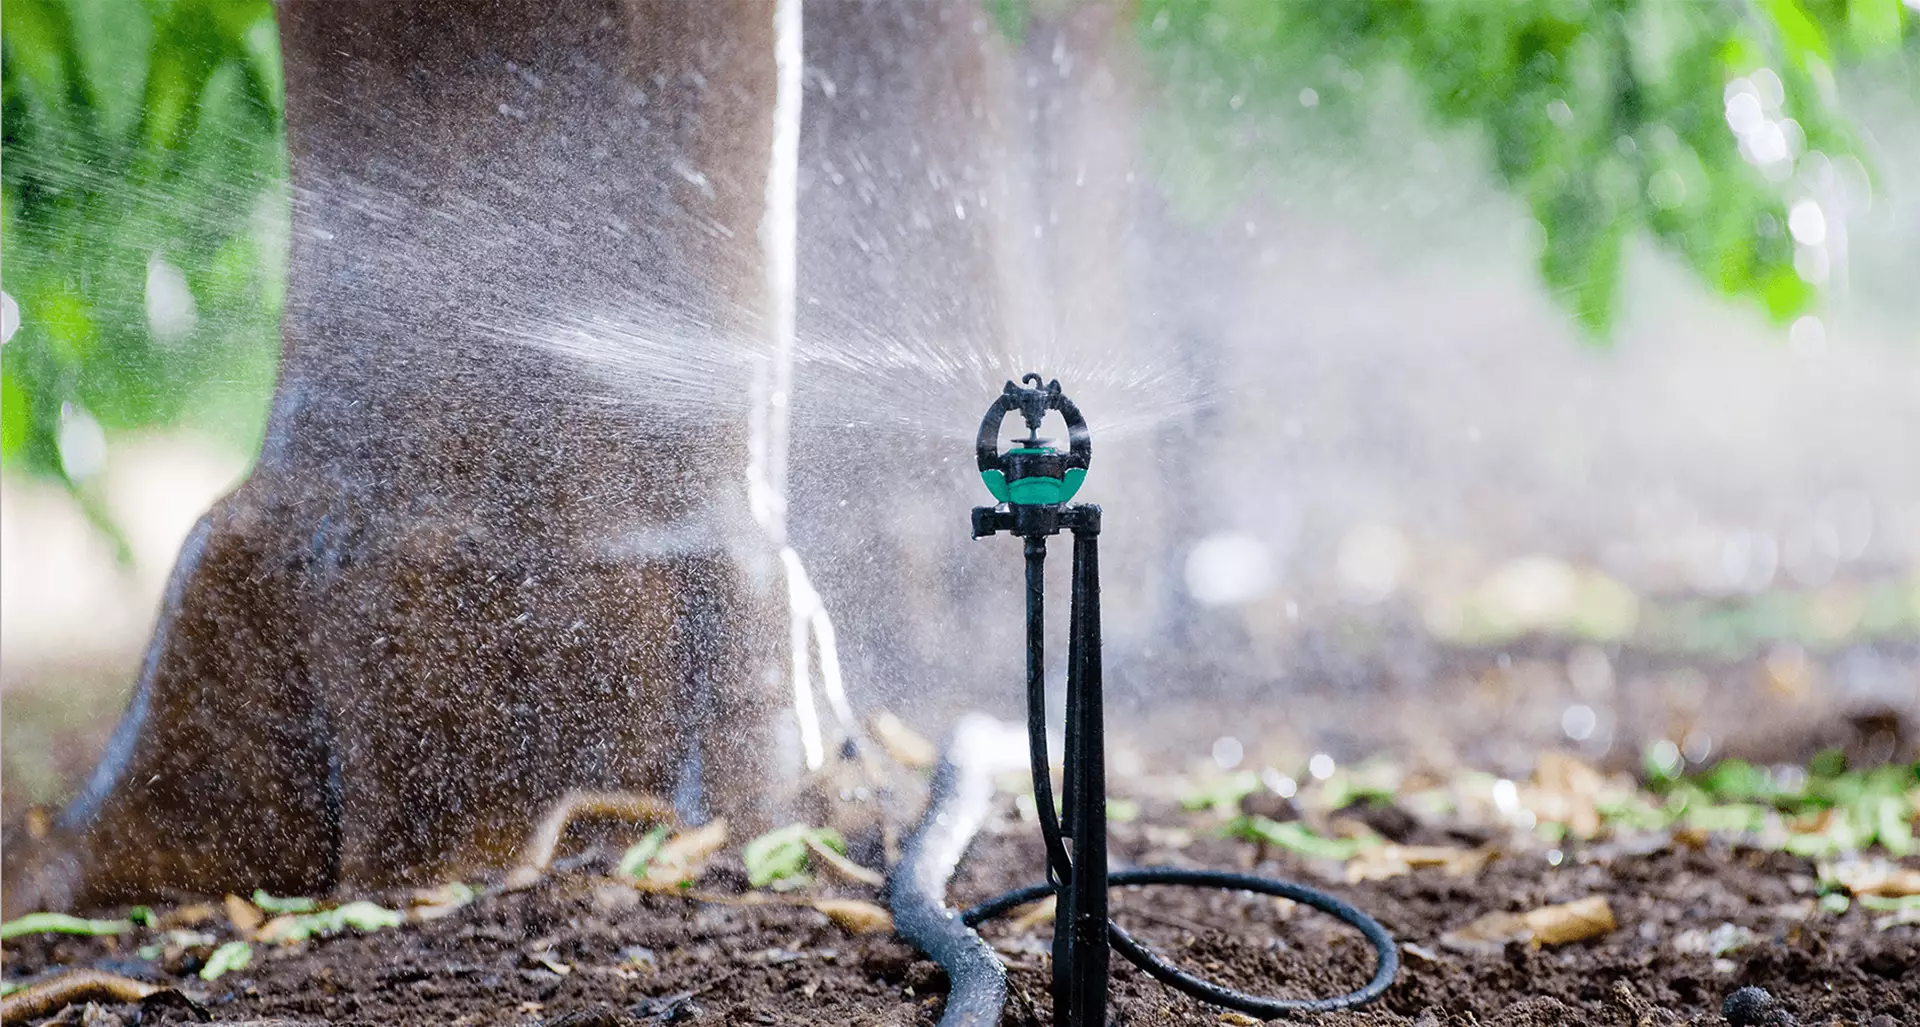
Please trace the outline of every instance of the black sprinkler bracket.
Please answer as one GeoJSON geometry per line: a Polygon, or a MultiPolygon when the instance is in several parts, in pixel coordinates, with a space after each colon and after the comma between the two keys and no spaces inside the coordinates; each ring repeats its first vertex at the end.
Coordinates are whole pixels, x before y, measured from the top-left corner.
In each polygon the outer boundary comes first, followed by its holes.
{"type": "Polygon", "coordinates": [[[1051,894],[1056,900],[1053,949],[1054,1023],[1079,1027],[1105,1027],[1110,956],[1113,949],[1163,983],[1204,1001],[1266,1019],[1293,1012],[1343,1009],[1373,1000],[1392,983],[1398,968],[1397,949],[1383,928],[1369,916],[1331,895],[1298,884],[1245,874],[1172,868],[1108,871],[1098,542],[1101,508],[1088,504],[1068,505],[1091,465],[1091,436],[1077,407],[1063,394],[1057,380],[1042,386],[1039,374],[1027,374],[1020,385],[1009,382],[982,420],[977,441],[978,470],[999,505],[972,510],[972,532],[976,539],[1006,532],[1023,538],[1026,564],[1026,671],[1029,748],[1035,804],[1047,854],[1047,882],[1005,893],[963,914],[969,927],[1051,894]],[[1376,973],[1362,989],[1330,999],[1276,999],[1241,993],[1187,974],[1144,947],[1108,917],[1108,888],[1113,885],[1168,885],[1242,890],[1288,898],[1327,913],[1361,931],[1377,953],[1376,973]],[[1067,530],[1074,538],[1068,643],[1063,794],[1057,813],[1049,770],[1044,681],[1044,563],[1047,537],[1067,530]],[[1059,411],[1068,426],[1070,448],[1063,453],[1037,434],[1048,411],[1059,411]],[[1020,411],[1029,433],[1003,455],[998,437],[1007,412],[1020,411]]]}
{"type": "MultiPolygon", "coordinates": [[[[972,534],[977,538],[1005,531],[1025,537],[1054,534],[1073,527],[1060,518],[1084,507],[1065,508],[1085,478],[1091,462],[1091,435],[1077,407],[1063,393],[1057,379],[1042,386],[1039,374],[1027,374],[1021,382],[1033,384],[1030,388],[1009,382],[982,419],[976,441],[977,468],[989,492],[1002,506],[975,509],[972,534]],[[1048,411],[1058,411],[1068,427],[1069,447],[1064,453],[1037,435],[1048,411]],[[999,439],[1006,414],[1018,410],[1028,428],[1028,435],[1002,454],[999,439]]],[[[1091,515],[1097,520],[1097,508],[1091,515]]]]}

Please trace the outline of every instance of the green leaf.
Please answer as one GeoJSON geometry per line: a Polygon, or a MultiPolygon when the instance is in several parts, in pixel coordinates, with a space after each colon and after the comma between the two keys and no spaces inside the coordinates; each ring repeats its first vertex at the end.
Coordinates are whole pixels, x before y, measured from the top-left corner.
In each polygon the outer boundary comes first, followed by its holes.
{"type": "Polygon", "coordinates": [[[251,896],[252,903],[263,911],[273,914],[290,914],[306,913],[315,909],[317,905],[315,899],[304,897],[277,897],[257,888],[251,896]]]}
{"type": "Polygon", "coordinates": [[[403,914],[360,899],[332,909],[294,916],[289,926],[277,937],[286,941],[303,941],[318,935],[333,935],[350,928],[365,932],[372,932],[401,925],[405,919],[403,914]]]}
{"type": "Polygon", "coordinates": [[[25,935],[53,933],[92,936],[116,935],[132,930],[133,924],[128,920],[108,920],[86,919],[60,913],[41,912],[29,914],[0,925],[0,941],[25,935]]]}
{"type": "Polygon", "coordinates": [[[648,869],[670,833],[665,825],[657,825],[623,853],[618,865],[618,873],[625,875],[640,878],[645,876],[648,869]]]}
{"type": "Polygon", "coordinates": [[[17,376],[10,369],[0,370],[0,462],[11,464],[22,456],[28,442],[32,405],[32,398],[17,376]]]}
{"type": "Polygon", "coordinates": [[[751,840],[743,847],[742,856],[747,868],[751,887],[764,887],[780,882],[804,883],[809,862],[807,842],[811,840],[845,854],[845,842],[838,833],[830,828],[815,828],[802,824],[793,824],[761,835],[751,840]]]}
{"type": "Polygon", "coordinates": [[[1761,0],[1760,8],[1770,19],[1779,35],[1787,56],[1796,66],[1804,68],[1811,58],[1830,62],[1831,54],[1824,34],[1796,0],[1761,0]]]}
{"type": "Polygon", "coordinates": [[[228,972],[246,967],[252,962],[252,948],[246,941],[234,940],[223,944],[214,950],[198,974],[202,980],[213,981],[228,972]]]}
{"type": "Polygon", "coordinates": [[[1783,845],[1783,851],[1805,858],[1818,858],[1863,849],[1874,840],[1871,832],[1865,831],[1846,808],[1834,808],[1823,829],[1815,832],[1789,834],[1783,845]]]}
{"type": "Polygon", "coordinates": [[[1032,20],[1031,0],[983,0],[990,16],[1001,33],[1012,43],[1018,44],[1024,41],[1032,20]]]}
{"type": "Polygon", "coordinates": [[[1205,782],[1181,799],[1182,807],[1190,811],[1209,810],[1222,815],[1231,815],[1237,813],[1242,800],[1262,786],[1257,772],[1244,771],[1205,782]]]}
{"type": "Polygon", "coordinates": [[[1226,827],[1224,833],[1229,837],[1272,844],[1306,858],[1345,861],[1351,859],[1374,842],[1355,839],[1334,839],[1317,834],[1300,821],[1276,822],[1264,816],[1237,816],[1226,827]]]}
{"type": "Polygon", "coordinates": [[[1774,788],[1766,771],[1740,759],[1728,759],[1720,762],[1700,778],[1700,784],[1713,798],[1723,801],[1740,801],[1764,798],[1773,793],[1774,788]]]}
{"type": "Polygon", "coordinates": [[[1902,858],[1912,853],[1915,847],[1911,824],[1915,811],[1905,800],[1895,796],[1884,796],[1871,800],[1872,813],[1869,820],[1873,826],[1875,839],[1888,853],[1897,858],[1902,858]]]}
{"type": "Polygon", "coordinates": [[[1642,765],[1644,777],[1657,789],[1660,785],[1678,780],[1683,764],[1670,742],[1645,745],[1642,755],[1642,765]]]}
{"type": "Polygon", "coordinates": [[[1864,908],[1878,912],[1893,912],[1920,911],[1920,895],[1913,895],[1892,897],[1877,895],[1863,895],[1855,898],[1864,908]]]}
{"type": "Polygon", "coordinates": [[[357,930],[370,932],[399,925],[404,922],[403,914],[363,900],[349,903],[319,916],[329,916],[334,930],[350,927],[357,930]]]}
{"type": "Polygon", "coordinates": [[[1635,831],[1651,831],[1663,829],[1671,824],[1673,816],[1670,811],[1654,805],[1638,794],[1631,794],[1618,799],[1605,799],[1596,803],[1596,810],[1607,823],[1618,830],[1635,831]]]}
{"type": "Polygon", "coordinates": [[[1768,811],[1766,807],[1748,803],[1729,803],[1688,808],[1685,819],[1688,826],[1694,830],[1711,833],[1757,832],[1765,825],[1768,811]]]}
{"type": "Polygon", "coordinates": [[[1847,22],[1852,43],[1862,54],[1873,55],[1897,49],[1902,35],[1903,8],[1901,0],[1852,0],[1847,5],[1847,22]]]}

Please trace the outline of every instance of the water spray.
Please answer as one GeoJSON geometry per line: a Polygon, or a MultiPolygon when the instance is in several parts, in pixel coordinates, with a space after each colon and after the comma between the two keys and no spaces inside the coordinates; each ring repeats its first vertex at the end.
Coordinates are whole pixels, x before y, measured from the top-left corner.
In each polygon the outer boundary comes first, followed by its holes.
{"type": "MultiPolygon", "coordinates": [[[[964,913],[968,928],[1049,895],[1056,900],[1053,949],[1054,1023],[1092,1027],[1106,1024],[1110,954],[1115,951],[1166,985],[1206,1002],[1265,1019],[1294,1012],[1346,1009],[1378,998],[1395,978],[1399,959],[1392,939],[1377,921],[1336,897],[1298,884],[1249,874],[1161,867],[1108,871],[1106,840],[1106,788],[1097,542],[1102,520],[1099,506],[1069,503],[1085,479],[1091,460],[1091,435],[1077,407],[1063,393],[1059,384],[1028,373],[1019,384],[1009,382],[981,422],[977,443],[978,469],[997,505],[972,510],[972,528],[975,539],[1005,532],[1025,540],[1028,742],[1036,811],[1046,850],[1046,882],[1004,893],[964,913]],[[1376,968],[1371,980],[1357,991],[1325,999],[1282,999],[1246,994],[1190,975],[1146,948],[1108,917],[1108,887],[1115,885],[1169,885],[1246,891],[1286,898],[1326,913],[1360,931],[1376,952],[1376,968]],[[1064,783],[1056,812],[1049,767],[1044,680],[1044,567],[1047,539],[1063,531],[1073,534],[1065,719],[1064,783]],[[1038,434],[1048,412],[1057,412],[1068,426],[1068,448],[1062,452],[1038,434]],[[1004,418],[1017,410],[1029,434],[1003,453],[999,441],[1004,418]]],[[[1004,984],[997,964],[982,972],[977,935],[968,946],[950,931],[926,932],[931,945],[915,941],[947,967],[953,987],[945,1023],[997,1021],[1004,984]]]]}

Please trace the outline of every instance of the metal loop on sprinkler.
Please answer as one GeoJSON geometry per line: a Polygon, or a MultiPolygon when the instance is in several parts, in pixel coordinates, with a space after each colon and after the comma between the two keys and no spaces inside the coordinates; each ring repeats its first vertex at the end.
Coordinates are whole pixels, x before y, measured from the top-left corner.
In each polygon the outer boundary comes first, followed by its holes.
{"type": "MultiPolygon", "coordinates": [[[[1203,1001],[1260,1017],[1354,1007],[1379,997],[1394,980],[1400,963],[1394,941],[1376,920],[1333,895],[1299,884],[1246,874],[1161,867],[1107,872],[1103,714],[1097,545],[1101,511],[1094,505],[1067,505],[1084,480],[1091,456],[1090,434],[1076,406],[1062,392],[1057,379],[1042,386],[1039,374],[1026,374],[1027,387],[1009,382],[982,420],[976,446],[980,474],[998,506],[974,508],[971,522],[976,539],[1004,531],[1024,538],[1027,573],[1027,682],[1029,750],[1037,814],[1047,851],[1047,882],[1007,892],[965,912],[964,921],[970,928],[1022,904],[1051,895],[1056,898],[1053,993],[1056,1023],[1097,1026],[1105,1022],[1109,952],[1115,950],[1160,982],[1203,1001]],[[1372,980],[1353,992],[1325,999],[1281,999],[1246,994],[1196,977],[1163,960],[1107,917],[1107,892],[1110,886],[1165,885],[1239,890],[1288,898],[1326,913],[1362,932],[1377,955],[1372,980]],[[1057,815],[1048,768],[1044,676],[1044,564],[1046,537],[1067,530],[1074,536],[1066,711],[1065,785],[1057,815]],[[1060,411],[1069,428],[1069,449],[1063,453],[1037,434],[1048,410],[1060,411]],[[1019,410],[1030,432],[1002,455],[998,435],[1007,413],[1019,410]]],[[[965,974],[952,974],[957,999],[965,974]]]]}

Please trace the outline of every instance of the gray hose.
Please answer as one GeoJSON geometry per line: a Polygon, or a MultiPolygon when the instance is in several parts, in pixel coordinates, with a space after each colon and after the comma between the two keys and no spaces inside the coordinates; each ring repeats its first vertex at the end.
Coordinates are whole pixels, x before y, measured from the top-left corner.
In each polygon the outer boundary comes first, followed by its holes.
{"type": "Polygon", "coordinates": [[[945,892],[955,868],[991,812],[996,774],[1025,766],[1024,737],[1020,730],[975,713],[960,719],[933,774],[927,811],[904,845],[901,859],[889,872],[888,899],[898,934],[943,967],[951,984],[940,1027],[992,1027],[1000,1022],[1006,996],[1006,971],[993,949],[946,904],[945,892]]]}

